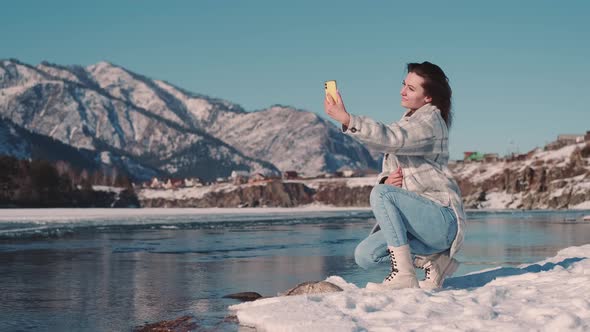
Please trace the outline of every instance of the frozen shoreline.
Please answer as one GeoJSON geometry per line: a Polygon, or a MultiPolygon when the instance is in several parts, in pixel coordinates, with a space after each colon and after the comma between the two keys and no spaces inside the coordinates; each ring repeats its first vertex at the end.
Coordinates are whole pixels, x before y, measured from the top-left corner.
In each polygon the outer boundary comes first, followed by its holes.
{"type": "Polygon", "coordinates": [[[353,217],[370,213],[370,208],[349,208],[317,206],[311,205],[306,207],[288,208],[160,208],[120,209],[99,208],[83,209],[22,209],[0,210],[0,238],[5,237],[13,238],[17,237],[56,234],[85,229],[96,229],[108,227],[162,228],[197,227],[217,227],[226,223],[277,222],[288,222],[293,219],[311,222],[349,216],[353,217]]]}
{"type": "MultiPolygon", "coordinates": [[[[313,204],[305,206],[290,208],[281,208],[277,207],[261,208],[140,208],[136,209],[124,208],[119,209],[109,208],[94,208],[18,209],[8,209],[0,210],[0,237],[13,237],[59,234],[76,230],[111,227],[160,228],[170,227],[175,228],[216,227],[227,223],[278,222],[319,222],[338,219],[344,217],[351,218],[372,216],[371,208],[365,207],[335,207],[313,204]]],[[[564,220],[585,223],[583,216],[590,213],[582,210],[532,210],[528,211],[516,210],[468,210],[469,213],[493,214],[546,213],[553,212],[574,215],[570,218],[566,216],[564,220]]]]}
{"type": "Polygon", "coordinates": [[[590,292],[590,245],[563,249],[554,257],[532,264],[528,264],[517,267],[498,267],[451,278],[445,282],[446,288],[436,293],[419,289],[385,290],[376,291],[359,288],[337,276],[325,279],[342,287],[344,292],[271,298],[230,306],[230,310],[235,311],[241,324],[262,331],[411,331],[422,330],[455,331],[490,330],[515,331],[529,330],[550,331],[590,331],[590,300],[587,296],[590,292]]]}
{"type": "MultiPolygon", "coordinates": [[[[140,217],[144,216],[151,217],[161,216],[198,215],[217,215],[221,214],[234,215],[282,214],[317,212],[364,211],[371,211],[371,207],[339,207],[320,205],[313,205],[286,208],[278,207],[267,207],[223,208],[51,208],[29,209],[0,209],[0,222],[5,221],[29,221],[34,220],[45,221],[59,219],[59,220],[74,219],[109,219],[131,217],[140,217]]],[[[532,210],[510,209],[466,209],[465,211],[471,213],[477,212],[492,213],[531,212],[582,212],[586,210],[590,213],[590,209],[576,209],[560,210],[544,209],[532,210]]]]}
{"type": "Polygon", "coordinates": [[[33,209],[4,209],[0,210],[0,221],[20,221],[43,220],[45,221],[58,219],[61,220],[71,219],[80,220],[103,219],[107,218],[110,219],[130,217],[146,217],[192,215],[217,215],[221,214],[236,215],[281,214],[313,212],[365,211],[370,211],[369,207],[336,207],[312,205],[292,208],[281,208],[277,207],[261,208],[134,208],[65,208],[33,209]]]}

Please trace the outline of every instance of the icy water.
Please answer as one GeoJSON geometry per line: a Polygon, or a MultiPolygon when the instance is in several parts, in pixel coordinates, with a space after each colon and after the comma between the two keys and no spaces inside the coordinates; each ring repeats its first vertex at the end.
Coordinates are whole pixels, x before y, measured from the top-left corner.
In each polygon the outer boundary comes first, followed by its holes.
{"type": "MultiPolygon", "coordinates": [[[[189,314],[197,318],[202,331],[234,331],[239,329],[234,323],[222,321],[228,314],[227,307],[238,301],[221,298],[227,294],[253,290],[263,295],[274,295],[304,281],[321,280],[335,274],[362,287],[369,281],[380,281],[387,272],[387,265],[376,271],[364,271],[355,265],[353,255],[355,245],[368,234],[375,219],[370,211],[262,213],[245,216],[230,214],[188,216],[176,215],[172,209],[169,216],[107,218],[85,223],[84,218],[47,222],[22,222],[0,221],[0,331],[130,331],[136,326],[189,314]]],[[[561,248],[590,243],[590,222],[581,221],[590,211],[531,211],[525,212],[468,212],[468,231],[464,247],[458,258],[462,263],[457,275],[497,266],[510,266],[534,262],[553,255],[561,248]]]]}

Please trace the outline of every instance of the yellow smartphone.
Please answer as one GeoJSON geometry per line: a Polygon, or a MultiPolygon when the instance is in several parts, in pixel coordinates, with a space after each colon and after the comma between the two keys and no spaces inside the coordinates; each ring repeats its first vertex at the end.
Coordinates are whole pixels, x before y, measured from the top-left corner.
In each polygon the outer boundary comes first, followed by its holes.
{"type": "Polygon", "coordinates": [[[336,81],[334,80],[330,80],[325,82],[325,91],[326,95],[330,94],[334,100],[336,103],[338,99],[337,96],[337,88],[336,81]]]}

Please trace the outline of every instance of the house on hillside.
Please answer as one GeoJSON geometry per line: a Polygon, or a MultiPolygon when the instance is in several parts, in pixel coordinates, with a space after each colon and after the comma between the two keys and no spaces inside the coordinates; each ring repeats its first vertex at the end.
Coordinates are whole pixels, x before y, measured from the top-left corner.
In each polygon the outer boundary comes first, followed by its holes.
{"type": "Polygon", "coordinates": [[[476,151],[467,151],[469,152],[464,152],[464,161],[467,162],[476,161],[478,162],[483,160],[484,156],[484,155],[476,151]]]}
{"type": "Polygon", "coordinates": [[[264,174],[260,173],[255,173],[255,174],[251,176],[248,180],[248,183],[255,183],[265,181],[267,180],[267,178],[264,174]]]}
{"type": "Polygon", "coordinates": [[[158,189],[162,188],[163,184],[164,183],[161,183],[157,177],[153,177],[149,185],[149,188],[154,189],[158,189]]]}
{"type": "Polygon", "coordinates": [[[204,185],[205,184],[203,180],[197,177],[193,178],[188,178],[184,179],[184,186],[187,187],[199,187],[204,185]]]}
{"type": "Polygon", "coordinates": [[[250,174],[248,171],[240,170],[234,170],[233,172],[232,170],[230,177],[233,179],[237,177],[243,177],[248,178],[250,174]]]}
{"type": "Polygon", "coordinates": [[[564,134],[558,135],[557,140],[550,143],[545,146],[545,151],[552,150],[556,150],[567,145],[579,143],[584,141],[588,135],[588,131],[585,137],[585,135],[572,134],[564,134]]]}
{"type": "Polygon", "coordinates": [[[233,170],[235,171],[232,171],[230,177],[232,181],[233,184],[236,185],[244,184],[248,182],[248,178],[250,174],[248,171],[237,170],[233,170]]]}
{"type": "Polygon", "coordinates": [[[572,134],[561,134],[563,135],[558,135],[557,141],[560,142],[564,143],[567,145],[572,144],[579,143],[584,141],[584,135],[572,134]]]}
{"type": "Polygon", "coordinates": [[[298,173],[295,171],[285,171],[287,172],[283,172],[283,179],[289,180],[290,179],[298,179],[299,177],[298,173]]]}
{"type": "Polygon", "coordinates": [[[173,178],[172,179],[168,179],[164,185],[163,186],[164,189],[175,189],[184,187],[184,181],[183,179],[173,178]]]}
{"type": "Polygon", "coordinates": [[[347,169],[349,170],[343,170],[342,172],[342,176],[345,177],[357,177],[361,176],[361,172],[357,170],[353,170],[347,169]]]}

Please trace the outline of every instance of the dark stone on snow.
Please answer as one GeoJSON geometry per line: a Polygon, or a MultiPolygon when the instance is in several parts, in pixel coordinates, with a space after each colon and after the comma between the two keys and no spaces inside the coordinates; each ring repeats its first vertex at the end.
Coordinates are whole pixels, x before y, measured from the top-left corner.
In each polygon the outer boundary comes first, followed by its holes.
{"type": "Polygon", "coordinates": [[[241,293],[236,293],[223,296],[223,298],[228,298],[235,299],[243,301],[253,301],[263,297],[259,293],[253,292],[239,292],[241,293]]]}

